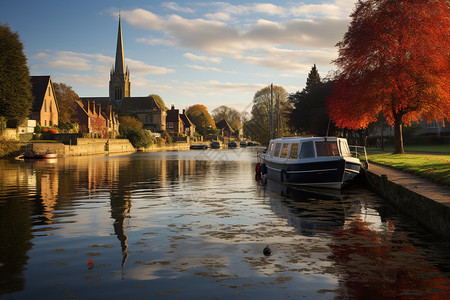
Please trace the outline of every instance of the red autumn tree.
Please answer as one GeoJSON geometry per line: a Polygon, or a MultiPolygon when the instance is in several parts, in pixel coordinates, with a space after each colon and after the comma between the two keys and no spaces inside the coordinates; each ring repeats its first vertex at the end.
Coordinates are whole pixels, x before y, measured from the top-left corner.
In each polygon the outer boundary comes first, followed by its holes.
{"type": "Polygon", "coordinates": [[[370,123],[376,121],[380,111],[395,129],[395,153],[403,153],[402,125],[408,125],[423,118],[428,121],[450,119],[450,6],[448,0],[359,0],[353,12],[351,23],[342,41],[337,44],[339,48],[339,58],[334,61],[338,68],[333,92],[328,100],[328,108],[331,118],[338,126],[353,129],[365,128],[370,123]]]}

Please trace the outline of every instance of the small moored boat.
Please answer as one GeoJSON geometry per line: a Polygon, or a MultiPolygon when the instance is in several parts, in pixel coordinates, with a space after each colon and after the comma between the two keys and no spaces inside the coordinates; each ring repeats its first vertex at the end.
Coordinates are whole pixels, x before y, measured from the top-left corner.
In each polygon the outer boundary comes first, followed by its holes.
{"type": "Polygon", "coordinates": [[[190,148],[192,150],[204,150],[208,148],[209,147],[205,144],[193,144],[195,145],[191,145],[190,148]]]}
{"type": "Polygon", "coordinates": [[[270,179],[281,182],[288,185],[301,186],[307,186],[340,189],[343,183],[350,181],[359,173],[362,166],[360,160],[352,155],[347,142],[346,138],[328,137],[285,137],[271,140],[267,152],[259,154],[259,160],[261,173],[270,179]]]}

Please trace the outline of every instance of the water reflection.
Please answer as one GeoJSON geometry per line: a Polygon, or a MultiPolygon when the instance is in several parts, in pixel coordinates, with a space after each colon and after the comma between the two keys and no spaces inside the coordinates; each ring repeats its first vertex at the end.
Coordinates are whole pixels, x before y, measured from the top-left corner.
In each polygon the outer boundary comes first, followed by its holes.
{"type": "MultiPolygon", "coordinates": [[[[329,195],[326,190],[317,190],[313,192],[291,188],[269,181],[267,187],[270,191],[270,203],[273,210],[280,216],[288,220],[290,225],[296,227],[299,233],[307,236],[311,236],[325,232],[330,239],[329,245],[331,252],[328,258],[334,262],[332,270],[339,278],[335,299],[418,299],[427,298],[442,299],[450,297],[450,280],[423,255],[423,250],[417,248],[405,232],[396,230],[394,222],[390,217],[394,210],[391,206],[376,210],[377,201],[369,201],[372,195],[365,193],[366,198],[361,200],[356,196],[361,189],[355,186],[345,190],[340,195],[329,195]]],[[[448,258],[448,253],[443,254],[448,258]]]]}
{"type": "Polygon", "coordinates": [[[446,297],[448,290],[449,245],[430,236],[375,195],[359,187],[352,187],[337,193],[292,189],[269,181],[265,187],[254,176],[254,152],[248,149],[240,151],[214,151],[149,153],[112,157],[90,157],[59,159],[55,162],[38,161],[22,162],[0,161],[0,295],[8,294],[17,299],[27,299],[37,294],[55,298],[67,297],[96,298],[88,292],[93,290],[105,297],[118,298],[130,296],[143,299],[155,296],[183,299],[193,297],[253,298],[257,297],[292,298],[358,299],[375,297],[386,298],[404,294],[405,298],[446,297]],[[261,251],[268,243],[272,249],[272,255],[266,258],[261,251]],[[93,258],[95,267],[88,270],[86,262],[93,258]]]}

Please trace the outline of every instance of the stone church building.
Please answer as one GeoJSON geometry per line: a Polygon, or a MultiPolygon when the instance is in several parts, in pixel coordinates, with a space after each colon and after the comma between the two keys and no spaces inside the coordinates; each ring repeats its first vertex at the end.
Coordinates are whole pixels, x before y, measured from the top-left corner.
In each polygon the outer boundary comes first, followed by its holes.
{"type": "Polygon", "coordinates": [[[117,112],[121,116],[130,116],[134,117],[144,124],[143,128],[148,129],[154,132],[166,130],[166,112],[164,108],[160,107],[156,101],[151,96],[143,97],[131,97],[131,85],[129,68],[125,66],[122,33],[121,22],[121,18],[119,15],[119,21],[116,52],[115,63],[110,72],[109,91],[109,97],[85,97],[81,98],[81,102],[85,107],[89,107],[89,103],[94,103],[104,108],[112,107],[113,111],[117,112]]]}

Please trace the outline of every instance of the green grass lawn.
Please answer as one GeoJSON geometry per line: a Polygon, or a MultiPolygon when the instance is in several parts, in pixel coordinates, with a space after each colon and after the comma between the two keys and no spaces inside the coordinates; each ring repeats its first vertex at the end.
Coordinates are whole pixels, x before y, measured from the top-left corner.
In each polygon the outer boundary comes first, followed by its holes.
{"type": "MultiPolygon", "coordinates": [[[[439,145],[406,145],[405,144],[404,149],[406,153],[411,152],[417,152],[436,153],[446,153],[450,154],[450,145],[448,144],[441,144],[439,145]]],[[[373,152],[387,152],[392,153],[394,149],[395,148],[391,145],[389,146],[385,146],[383,151],[379,149],[375,148],[368,148],[368,151],[373,152]]]]}
{"type": "Polygon", "coordinates": [[[386,153],[378,153],[370,151],[368,158],[369,162],[377,163],[378,164],[392,167],[404,171],[408,173],[417,175],[421,177],[428,178],[435,182],[449,186],[450,186],[450,155],[435,154],[404,154],[402,155],[386,153]]]}

